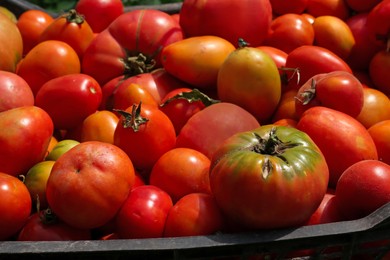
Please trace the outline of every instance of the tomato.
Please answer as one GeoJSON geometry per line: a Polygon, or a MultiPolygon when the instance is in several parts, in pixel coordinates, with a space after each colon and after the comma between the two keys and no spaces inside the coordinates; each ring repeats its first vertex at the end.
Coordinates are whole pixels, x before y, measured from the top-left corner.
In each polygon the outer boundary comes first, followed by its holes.
{"type": "Polygon", "coordinates": [[[76,11],[83,15],[92,28],[93,32],[98,33],[102,31],[108,27],[114,20],[124,12],[124,6],[122,0],[77,0],[75,7],[76,11]]]}
{"type": "Polygon", "coordinates": [[[29,86],[25,80],[17,74],[10,72],[4,71],[0,71],[0,90],[1,94],[0,105],[0,112],[5,111],[9,109],[15,108],[23,106],[30,106],[34,105],[34,96],[29,86]]]}
{"type": "Polygon", "coordinates": [[[329,15],[340,18],[340,19],[344,20],[348,18],[350,14],[349,13],[348,5],[346,4],[345,0],[309,0],[307,5],[306,12],[316,17],[325,15],[329,15]]]}
{"type": "Polygon", "coordinates": [[[15,23],[17,22],[17,18],[15,14],[8,8],[3,6],[0,6],[0,13],[1,13],[7,16],[11,21],[15,23]]]}
{"type": "Polygon", "coordinates": [[[304,84],[302,85],[297,94],[295,100],[295,107],[297,115],[302,115],[303,112],[309,108],[315,106],[323,106],[337,110],[347,114],[353,117],[357,117],[360,113],[364,104],[364,92],[363,87],[359,80],[351,73],[343,71],[335,71],[324,74],[318,74],[310,79],[304,84]]]}
{"type": "Polygon", "coordinates": [[[162,111],[169,117],[175,128],[176,135],[178,135],[183,127],[189,119],[191,117],[196,113],[200,111],[207,106],[219,102],[212,99],[197,89],[181,88],[177,88],[168,93],[163,99],[159,107],[161,111],[162,111]]]}
{"type": "Polygon", "coordinates": [[[33,106],[26,106],[22,107],[16,108],[1,112],[0,113],[0,171],[15,176],[24,174],[34,165],[39,162],[44,160],[51,137],[53,133],[53,122],[47,113],[39,107],[33,106]]]}
{"type": "Polygon", "coordinates": [[[219,71],[217,85],[218,96],[221,101],[233,103],[240,106],[250,112],[261,124],[270,119],[280,100],[281,96],[281,84],[280,75],[275,63],[268,54],[257,48],[251,47],[241,47],[234,51],[226,58],[219,71]]]}
{"type": "Polygon", "coordinates": [[[45,157],[45,159],[47,155],[51,152],[58,142],[57,138],[58,137],[54,136],[54,132],[53,135],[50,140],[49,145],[47,149],[47,152],[45,157]]]}
{"type": "Polygon", "coordinates": [[[24,182],[30,194],[33,204],[41,209],[47,209],[48,205],[46,198],[46,184],[55,161],[43,161],[39,162],[30,168],[26,174],[24,182]]]}
{"type": "Polygon", "coordinates": [[[93,78],[88,75],[79,73],[77,74],[70,74],[57,77],[48,81],[42,85],[36,95],[35,102],[36,106],[40,107],[46,111],[51,117],[54,123],[55,129],[71,129],[82,123],[85,118],[94,113],[99,107],[102,97],[102,92],[99,83],[93,78]]]}
{"type": "Polygon", "coordinates": [[[312,45],[314,41],[314,32],[313,27],[309,21],[304,17],[298,14],[292,13],[288,13],[276,17],[272,22],[269,32],[263,43],[265,45],[272,46],[282,50],[287,53],[289,53],[294,49],[301,46],[306,45],[312,45]]]}
{"type": "Polygon", "coordinates": [[[46,161],[55,161],[61,156],[69,150],[80,143],[80,142],[75,140],[69,139],[64,139],[59,141],[55,144],[55,145],[52,150],[45,158],[46,161]]]}
{"type": "Polygon", "coordinates": [[[383,92],[387,95],[390,96],[390,85],[389,87],[390,77],[389,73],[390,69],[390,50],[383,50],[376,53],[371,60],[369,64],[369,74],[372,81],[374,85],[374,87],[383,92]]]}
{"type": "Polygon", "coordinates": [[[23,41],[23,54],[26,55],[33,47],[39,43],[39,38],[41,34],[54,19],[50,14],[45,11],[37,9],[30,9],[25,11],[19,16],[16,24],[21,34],[23,41]]]}
{"type": "Polygon", "coordinates": [[[347,5],[353,10],[359,13],[369,12],[372,9],[379,3],[383,0],[346,0],[347,5]]]}
{"type": "Polygon", "coordinates": [[[87,49],[83,57],[82,64],[82,71],[92,76],[102,85],[116,77],[126,75],[127,77],[151,71],[151,70],[161,66],[161,51],[163,47],[176,41],[183,39],[182,29],[170,15],[158,10],[144,9],[127,12],[121,15],[114,21],[103,31],[96,36],[87,49]]]}
{"type": "Polygon", "coordinates": [[[340,176],[346,168],[359,161],[366,159],[378,159],[377,151],[374,143],[366,128],[356,119],[342,112],[327,107],[316,106],[305,111],[298,122],[297,127],[300,130],[308,134],[321,150],[325,157],[328,165],[330,174],[329,183],[329,187],[334,188],[340,176]]]}
{"type": "Polygon", "coordinates": [[[361,123],[367,128],[368,128],[377,123],[381,121],[390,119],[390,102],[389,97],[385,95],[382,91],[372,88],[364,88],[364,102],[363,107],[361,112],[356,119],[361,123]]]}
{"type": "Polygon", "coordinates": [[[286,61],[288,54],[282,50],[271,46],[266,46],[262,45],[257,47],[255,47],[267,53],[273,60],[278,68],[285,67],[286,61]]]}
{"type": "Polygon", "coordinates": [[[78,55],[70,45],[62,41],[54,40],[48,40],[38,44],[24,57],[23,61],[19,64],[17,74],[23,78],[29,85],[35,96],[42,85],[46,82],[57,77],[70,74],[75,74],[80,73],[80,61],[78,55]]]}
{"type": "Polygon", "coordinates": [[[116,216],[115,221],[116,232],[120,238],[153,238],[162,237],[163,235],[166,220],[169,211],[173,205],[172,199],[165,191],[154,185],[143,185],[132,190],[116,216]]]}
{"type": "Polygon", "coordinates": [[[314,40],[314,44],[325,48],[332,52],[341,58],[345,60],[348,58],[355,44],[355,39],[353,34],[350,28],[347,23],[343,20],[334,16],[325,15],[323,16],[316,17],[312,26],[313,26],[315,36],[314,40]]]}
{"type": "Polygon", "coordinates": [[[186,37],[209,35],[213,35],[221,37],[229,41],[238,48],[238,39],[243,38],[253,46],[259,46],[266,37],[272,18],[272,8],[269,0],[235,0],[231,1],[217,0],[207,0],[203,1],[191,0],[184,1],[180,10],[180,25],[186,37]],[[230,15],[234,12],[234,20],[230,15]]]}
{"type": "Polygon", "coordinates": [[[168,117],[157,107],[139,103],[141,104],[136,104],[123,111],[118,111],[121,115],[116,129],[114,133],[114,144],[126,152],[132,161],[136,169],[144,176],[148,176],[149,173],[153,166],[160,156],[174,147],[176,142],[176,136],[174,126],[168,117]]]}
{"type": "MultiPolygon", "coordinates": [[[[352,73],[351,69],[347,63],[337,55],[325,48],[319,46],[309,45],[305,45],[297,48],[290,53],[289,54],[286,60],[286,68],[294,68],[298,69],[299,73],[298,83],[294,80],[289,80],[289,87],[299,89],[299,87],[306,82],[313,76],[317,74],[324,73],[328,73],[334,71],[346,71],[352,73]]],[[[289,78],[296,79],[292,76],[289,76],[289,78]]],[[[289,75],[292,73],[286,73],[289,75]]]]}
{"type": "Polygon", "coordinates": [[[343,216],[347,219],[357,219],[366,216],[385,204],[390,201],[390,166],[383,162],[376,160],[362,160],[348,167],[342,174],[337,184],[335,194],[337,207],[343,216]]]}
{"type": "Polygon", "coordinates": [[[221,231],[224,225],[224,221],[222,213],[217,204],[214,197],[210,194],[200,193],[191,193],[186,195],[176,202],[170,210],[166,221],[164,233],[164,237],[177,237],[188,236],[211,235],[219,231],[221,231]]]}
{"type": "Polygon", "coordinates": [[[203,89],[216,88],[218,72],[222,64],[229,54],[235,50],[234,45],[227,40],[217,36],[207,35],[205,36],[195,36],[187,38],[164,47],[161,54],[161,59],[163,67],[167,72],[187,83],[195,87],[203,89]]]}
{"type": "Polygon", "coordinates": [[[390,119],[386,120],[384,120],[377,123],[368,128],[369,133],[373,139],[377,149],[378,155],[378,159],[381,161],[390,165],[390,119]]]}
{"type": "Polygon", "coordinates": [[[388,48],[388,43],[390,24],[390,19],[387,18],[390,16],[390,0],[383,0],[373,7],[369,12],[367,19],[367,26],[371,36],[370,38],[373,42],[379,46],[384,49],[388,48]]]}
{"type": "Polygon", "coordinates": [[[69,44],[76,52],[81,60],[86,49],[94,38],[94,34],[90,26],[83,16],[74,9],[72,9],[67,12],[59,16],[47,26],[45,30],[41,34],[39,38],[39,42],[50,40],[57,40],[65,42],[69,44]]]}
{"type": "Polygon", "coordinates": [[[1,56],[0,65],[0,70],[3,70],[11,72],[15,72],[17,65],[22,58],[23,50],[23,40],[20,32],[16,24],[4,14],[0,13],[0,58],[1,56]]]}
{"type": "Polygon", "coordinates": [[[234,134],[243,131],[248,131],[261,126],[254,116],[241,107],[231,103],[221,102],[207,107],[193,115],[182,128],[176,140],[176,147],[182,147],[191,148],[201,152],[211,159],[212,156],[215,151],[224,140],[234,134]],[[239,117],[239,122],[236,121],[239,117]]]}
{"type": "Polygon", "coordinates": [[[276,121],[272,122],[272,124],[282,126],[295,127],[296,129],[297,122],[298,121],[293,119],[287,118],[283,119],[280,119],[276,121]]]}
{"type": "Polygon", "coordinates": [[[289,13],[300,14],[304,12],[306,10],[309,0],[294,0],[290,1],[276,0],[270,0],[270,1],[272,8],[273,13],[277,15],[283,15],[289,13]]]}
{"type": "Polygon", "coordinates": [[[211,189],[219,206],[227,217],[243,227],[253,229],[267,229],[289,227],[300,225],[307,221],[320,204],[327,190],[329,174],[328,167],[322,152],[307,134],[292,127],[265,125],[253,130],[239,133],[234,135],[225,141],[217,150],[212,157],[210,171],[210,181],[211,189]]]}
{"type": "Polygon", "coordinates": [[[283,119],[288,119],[296,120],[300,119],[296,111],[296,97],[297,91],[293,89],[292,89],[282,93],[281,99],[273,115],[272,114],[271,122],[275,123],[273,122],[283,119]]]}
{"type": "Polygon", "coordinates": [[[110,111],[105,110],[101,110],[88,116],[83,122],[81,128],[81,142],[90,141],[98,141],[105,142],[113,144],[114,142],[114,133],[118,123],[119,119],[116,114],[110,111]]]}
{"type": "Polygon", "coordinates": [[[364,71],[368,70],[369,65],[370,61],[374,55],[381,49],[370,40],[370,32],[367,26],[367,21],[368,13],[360,13],[350,17],[345,21],[349,27],[352,33],[355,40],[355,43],[351,50],[350,54],[346,60],[350,67],[354,70],[360,70],[364,71]]]}
{"type": "Polygon", "coordinates": [[[304,224],[307,225],[314,225],[342,221],[343,219],[339,211],[335,201],[336,201],[334,193],[331,193],[327,192],[324,197],[319,206],[316,210],[311,216],[309,220],[304,224]]]}
{"type": "Polygon", "coordinates": [[[114,145],[102,142],[94,141],[90,141],[81,143],[68,151],[56,160],[49,177],[46,188],[46,195],[48,203],[54,214],[66,223],[74,227],[84,229],[89,229],[96,228],[105,224],[114,217],[126,199],[134,183],[135,177],[134,168],[130,159],[121,149],[114,145]]]}
{"type": "Polygon", "coordinates": [[[48,210],[42,210],[42,211],[33,213],[29,218],[26,223],[21,230],[17,237],[17,241],[52,241],[91,240],[91,234],[89,230],[85,229],[79,229],[71,226],[59,220],[48,210]]]}
{"type": "Polygon", "coordinates": [[[211,194],[209,178],[210,159],[202,153],[196,150],[189,148],[174,148],[162,155],[157,161],[153,167],[150,174],[149,183],[159,187],[168,193],[174,202],[178,201],[182,197],[190,193],[196,193],[198,192],[211,194]]]}

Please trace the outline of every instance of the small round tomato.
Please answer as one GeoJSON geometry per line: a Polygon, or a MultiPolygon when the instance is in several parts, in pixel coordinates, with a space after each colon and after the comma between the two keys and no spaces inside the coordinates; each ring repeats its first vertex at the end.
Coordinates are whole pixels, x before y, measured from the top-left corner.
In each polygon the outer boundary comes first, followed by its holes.
{"type": "Polygon", "coordinates": [[[23,54],[26,55],[33,47],[39,43],[39,38],[41,34],[49,25],[54,19],[50,14],[45,11],[37,9],[31,9],[23,12],[19,17],[17,21],[17,26],[21,34],[23,41],[23,54]]]}
{"type": "Polygon", "coordinates": [[[349,219],[357,219],[366,216],[390,201],[390,165],[377,160],[362,160],[348,167],[342,174],[337,184],[335,193],[336,201],[336,205],[344,218],[349,219]]]}
{"type": "Polygon", "coordinates": [[[90,115],[83,121],[81,129],[81,142],[90,141],[98,141],[105,142],[113,144],[114,142],[114,133],[118,123],[119,119],[116,114],[110,111],[102,110],[90,115]]]}
{"type": "Polygon", "coordinates": [[[30,196],[29,192],[27,188],[22,181],[15,177],[5,173],[0,172],[0,211],[2,212],[0,215],[0,241],[9,239],[19,231],[23,226],[26,222],[30,214],[32,205],[30,196]]]}
{"type": "Polygon", "coordinates": [[[16,74],[11,72],[4,71],[0,71],[0,90],[1,94],[0,105],[0,112],[10,109],[19,107],[24,106],[30,106],[34,105],[34,96],[31,89],[27,83],[23,78],[16,74]]]}
{"type": "Polygon", "coordinates": [[[155,238],[162,237],[164,230],[167,217],[169,211],[173,205],[172,200],[168,193],[156,186],[152,185],[144,185],[139,187],[132,189],[128,197],[115,217],[115,228],[116,232],[120,238],[155,238]]]}
{"type": "Polygon", "coordinates": [[[82,123],[85,118],[94,113],[95,113],[99,106],[102,98],[102,92],[99,83],[93,78],[88,75],[79,73],[77,74],[70,74],[57,77],[48,81],[42,85],[36,95],[35,104],[43,109],[49,114],[53,121],[56,129],[71,129],[82,123]]]}
{"type": "Polygon", "coordinates": [[[223,229],[224,221],[222,213],[212,194],[198,193],[191,193],[186,195],[176,202],[170,210],[165,224],[164,237],[198,236],[201,235],[211,235],[223,229]]]}
{"type": "Polygon", "coordinates": [[[149,183],[159,187],[168,193],[174,202],[178,201],[182,197],[190,193],[194,193],[198,192],[211,194],[209,179],[210,160],[207,156],[196,150],[188,148],[174,148],[161,156],[157,161],[153,167],[150,174],[149,183]]]}
{"type": "Polygon", "coordinates": [[[27,54],[19,65],[18,68],[17,74],[26,80],[35,96],[44,83],[50,80],[63,75],[80,73],[80,60],[74,49],[68,44],[64,42],[56,40],[48,40],[38,44],[27,54]]]}
{"type": "Polygon", "coordinates": [[[377,123],[368,128],[369,133],[373,139],[377,149],[378,155],[378,159],[381,161],[390,165],[390,119],[386,120],[384,120],[377,123]]]}

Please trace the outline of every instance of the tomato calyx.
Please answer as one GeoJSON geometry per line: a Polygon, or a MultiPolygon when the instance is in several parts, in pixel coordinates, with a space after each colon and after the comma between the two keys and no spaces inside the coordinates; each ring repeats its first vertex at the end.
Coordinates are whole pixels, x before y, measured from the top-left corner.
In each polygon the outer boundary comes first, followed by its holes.
{"type": "Polygon", "coordinates": [[[114,109],[114,111],[118,112],[120,115],[124,117],[122,124],[123,128],[127,128],[131,127],[135,133],[139,130],[139,126],[149,121],[149,119],[141,116],[141,103],[140,101],[139,105],[135,104],[133,104],[131,113],[128,112],[123,110],[118,109],[114,109]]]}
{"type": "Polygon", "coordinates": [[[50,208],[47,208],[47,209],[39,211],[39,217],[41,222],[45,225],[55,224],[59,222],[58,218],[53,212],[50,208]]]}
{"type": "Polygon", "coordinates": [[[251,148],[252,150],[253,151],[257,153],[270,155],[279,157],[280,158],[284,161],[286,161],[282,154],[288,149],[295,147],[299,145],[298,143],[286,142],[281,141],[276,134],[276,127],[273,127],[267,136],[263,138],[255,132],[253,133],[255,137],[258,141],[258,143],[251,148]]]}
{"type": "Polygon", "coordinates": [[[298,85],[300,81],[300,69],[298,68],[279,67],[278,67],[278,70],[283,72],[280,77],[281,77],[282,84],[286,85],[293,79],[296,74],[297,78],[296,84],[298,85]],[[287,72],[291,72],[291,71],[293,72],[291,76],[289,76],[287,72]]]}
{"type": "Polygon", "coordinates": [[[239,38],[238,41],[238,48],[242,48],[246,47],[250,45],[250,43],[246,42],[243,38],[239,38]]]}
{"type": "Polygon", "coordinates": [[[151,72],[154,68],[156,64],[156,62],[153,57],[156,55],[152,55],[152,57],[148,57],[142,53],[135,54],[129,51],[126,51],[126,58],[122,59],[121,59],[124,65],[124,72],[125,78],[126,78],[140,74],[145,73],[151,72]]]}
{"type": "Polygon", "coordinates": [[[182,99],[186,100],[190,103],[196,102],[199,101],[207,107],[213,104],[220,103],[220,100],[216,100],[211,98],[197,89],[195,88],[188,92],[183,92],[179,93],[163,102],[160,106],[163,107],[175,100],[182,99]]]}
{"type": "Polygon", "coordinates": [[[310,101],[314,99],[316,95],[316,82],[314,78],[311,81],[311,83],[310,88],[305,90],[297,96],[295,96],[295,100],[296,99],[304,105],[306,105],[310,103],[310,101]]]}
{"type": "Polygon", "coordinates": [[[79,25],[83,23],[84,23],[85,20],[83,15],[79,14],[75,9],[72,9],[67,12],[67,13],[62,16],[63,17],[67,20],[68,23],[75,23],[79,25]]]}

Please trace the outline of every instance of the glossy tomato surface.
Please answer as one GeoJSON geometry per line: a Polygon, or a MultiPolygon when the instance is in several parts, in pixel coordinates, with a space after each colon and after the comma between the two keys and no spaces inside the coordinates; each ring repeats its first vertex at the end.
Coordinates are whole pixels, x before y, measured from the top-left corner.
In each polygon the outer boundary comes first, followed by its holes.
{"type": "Polygon", "coordinates": [[[23,50],[23,40],[20,32],[18,28],[15,23],[4,14],[0,12],[0,40],[1,38],[0,47],[0,56],[2,57],[0,61],[0,69],[7,71],[14,72],[16,71],[16,67],[18,63],[22,58],[23,50]]]}

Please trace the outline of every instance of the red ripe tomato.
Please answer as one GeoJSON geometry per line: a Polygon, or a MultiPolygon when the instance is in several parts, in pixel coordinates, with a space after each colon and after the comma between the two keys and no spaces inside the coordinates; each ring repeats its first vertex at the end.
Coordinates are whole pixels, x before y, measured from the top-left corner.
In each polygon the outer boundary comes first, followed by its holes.
{"type": "Polygon", "coordinates": [[[102,85],[116,77],[126,75],[127,77],[138,74],[148,72],[157,67],[161,67],[161,51],[163,47],[176,41],[183,39],[182,30],[175,20],[168,14],[158,10],[147,9],[137,10],[124,13],[112,22],[109,27],[97,35],[91,43],[84,54],[82,62],[82,71],[92,76],[102,85]]]}
{"type": "MultiPolygon", "coordinates": [[[[291,79],[289,82],[289,87],[299,89],[299,87],[306,82],[313,76],[317,74],[324,73],[328,73],[334,71],[346,71],[352,73],[351,69],[347,63],[337,55],[325,48],[319,46],[309,45],[305,45],[297,48],[291,52],[289,54],[286,61],[286,67],[298,69],[299,80],[295,81],[295,77],[289,76],[287,77],[291,79]]],[[[286,71],[288,75],[292,74],[286,71]]]]}
{"type": "Polygon", "coordinates": [[[32,203],[29,192],[27,188],[22,181],[15,177],[3,172],[0,172],[0,211],[2,212],[0,215],[0,241],[9,239],[19,231],[23,226],[27,220],[30,215],[32,203]]]}
{"type": "Polygon", "coordinates": [[[261,126],[253,115],[239,106],[229,103],[221,102],[207,107],[193,115],[182,128],[176,140],[176,147],[182,147],[191,148],[201,152],[211,159],[212,155],[225,139],[238,132],[251,130],[261,126]],[[239,123],[236,121],[239,117],[239,123]]]}
{"type": "Polygon", "coordinates": [[[186,37],[209,35],[213,35],[221,37],[229,41],[237,47],[239,38],[242,38],[254,46],[260,45],[266,36],[272,20],[272,8],[269,0],[235,0],[231,1],[217,0],[208,0],[204,1],[188,0],[183,2],[180,12],[180,25],[186,37]],[[235,13],[235,19],[231,18],[231,13],[235,13]]]}
{"type": "Polygon", "coordinates": [[[350,15],[349,10],[349,8],[345,0],[309,0],[307,6],[306,12],[314,16],[315,17],[317,17],[325,15],[330,15],[336,17],[337,17],[343,20],[347,19],[350,15]]]}
{"type": "Polygon", "coordinates": [[[11,72],[4,71],[0,71],[0,90],[1,94],[0,105],[0,112],[5,111],[9,109],[15,108],[23,106],[30,106],[34,105],[34,96],[31,89],[27,83],[23,78],[16,74],[11,72]]]}
{"type": "Polygon", "coordinates": [[[173,205],[172,199],[165,191],[154,185],[145,185],[132,189],[128,197],[115,217],[115,226],[116,232],[120,238],[130,239],[131,238],[155,238],[162,237],[164,230],[167,217],[169,211],[173,205]]]}
{"type": "Polygon", "coordinates": [[[383,0],[346,0],[347,5],[353,10],[359,13],[363,13],[371,11],[376,5],[382,1],[383,0]]]}
{"type": "Polygon", "coordinates": [[[1,26],[0,35],[0,58],[1,56],[0,63],[0,70],[3,70],[12,72],[16,72],[17,65],[22,58],[23,50],[23,40],[20,32],[17,26],[9,17],[4,14],[0,13],[0,28],[1,26]]]}
{"type": "Polygon", "coordinates": [[[217,87],[218,96],[221,101],[233,103],[240,106],[249,112],[261,123],[267,122],[271,117],[277,106],[281,97],[281,82],[280,75],[275,63],[268,54],[257,48],[244,46],[233,51],[225,60],[221,66],[218,74],[217,87]]]}
{"type": "Polygon", "coordinates": [[[329,174],[328,167],[322,152],[307,134],[292,127],[265,125],[253,130],[239,133],[227,139],[215,152],[211,161],[210,174],[210,183],[212,192],[218,204],[228,219],[245,228],[252,229],[271,229],[301,225],[308,220],[320,204],[327,190],[329,174]]]}
{"type": "Polygon", "coordinates": [[[348,58],[355,44],[354,36],[350,28],[347,23],[343,20],[334,16],[328,15],[323,15],[315,18],[312,26],[314,30],[314,36],[315,34],[314,43],[316,46],[320,46],[325,48],[337,55],[344,60],[348,58]]]}
{"type": "Polygon", "coordinates": [[[205,108],[205,107],[218,102],[218,101],[212,99],[198,90],[197,89],[181,88],[177,88],[168,93],[162,100],[159,108],[169,117],[173,124],[175,128],[176,135],[178,135],[183,127],[189,119],[191,117],[196,113],[200,111],[205,108]]]}
{"type": "Polygon", "coordinates": [[[102,93],[101,88],[97,81],[88,75],[79,73],[77,74],[70,74],[57,77],[48,81],[42,85],[36,95],[35,104],[43,109],[49,114],[53,121],[56,129],[71,129],[82,123],[85,118],[94,113],[95,113],[99,106],[102,98],[102,93]]]}
{"type": "Polygon", "coordinates": [[[272,8],[273,13],[277,15],[281,15],[290,13],[299,14],[303,13],[306,10],[309,0],[292,0],[288,1],[280,0],[270,0],[270,1],[272,8]]]}
{"type": "Polygon", "coordinates": [[[23,12],[18,18],[16,24],[21,34],[23,41],[23,54],[26,55],[33,47],[39,43],[39,38],[41,34],[54,19],[51,15],[45,11],[36,9],[31,9],[23,12]]]}
{"type": "Polygon", "coordinates": [[[94,34],[90,26],[81,14],[77,13],[77,10],[72,9],[67,12],[61,15],[51,22],[41,34],[39,38],[39,43],[48,40],[57,40],[65,42],[69,44],[76,52],[81,60],[86,49],[94,38],[94,34]]]}
{"type": "Polygon", "coordinates": [[[122,0],[77,0],[75,7],[76,11],[83,15],[91,27],[94,33],[98,33],[102,31],[108,27],[114,20],[124,12],[124,6],[122,0]]]}
{"type": "Polygon", "coordinates": [[[297,115],[302,115],[303,112],[309,108],[315,106],[322,106],[334,109],[347,114],[353,117],[357,117],[360,113],[363,107],[364,101],[364,92],[363,87],[359,80],[351,73],[343,71],[336,71],[324,74],[318,74],[310,79],[304,84],[302,86],[297,93],[295,100],[295,107],[297,115]]]}
{"type": "Polygon", "coordinates": [[[390,26],[390,19],[388,18],[390,15],[390,0],[383,0],[377,4],[374,8],[370,10],[367,19],[367,26],[371,36],[370,39],[384,49],[388,46],[388,42],[390,26]]]}
{"type": "Polygon", "coordinates": [[[376,53],[371,60],[369,64],[369,74],[372,81],[375,87],[376,88],[381,91],[385,93],[386,95],[390,96],[390,72],[389,74],[390,68],[390,50],[383,50],[376,53]]]}
{"type": "Polygon", "coordinates": [[[188,148],[174,148],[161,156],[157,161],[153,167],[150,174],[149,183],[159,187],[168,193],[174,202],[178,201],[182,197],[190,193],[196,193],[198,192],[211,194],[209,179],[210,160],[207,156],[196,150],[188,148]]]}
{"type": "Polygon", "coordinates": [[[134,168],[130,159],[121,149],[114,145],[102,142],[94,141],[89,141],[78,144],[60,156],[54,164],[48,180],[47,179],[46,194],[47,200],[50,207],[56,216],[66,223],[74,227],[84,229],[90,229],[99,227],[105,224],[114,217],[126,199],[134,183],[135,177],[134,168]]]}
{"type": "Polygon", "coordinates": [[[18,68],[17,74],[26,80],[35,95],[44,83],[54,78],[69,74],[75,74],[80,73],[80,60],[74,49],[68,44],[62,41],[54,40],[48,40],[38,44],[27,54],[19,65],[18,68]]]}
{"type": "Polygon", "coordinates": [[[335,194],[337,207],[345,219],[357,219],[366,216],[390,201],[390,166],[383,162],[376,160],[362,160],[348,167],[342,174],[337,184],[335,194]]]}
{"type": "Polygon", "coordinates": [[[41,108],[34,106],[25,106],[12,109],[6,111],[0,112],[0,171],[15,176],[26,174],[31,167],[45,158],[48,146],[53,133],[53,123],[49,115],[41,108]]]}
{"type": "Polygon", "coordinates": [[[91,240],[91,234],[90,230],[86,229],[81,229],[73,227],[63,222],[57,218],[48,210],[42,210],[42,211],[33,213],[29,218],[19,233],[17,237],[17,241],[52,241],[91,240]]]}
{"type": "Polygon", "coordinates": [[[316,211],[312,214],[310,218],[305,224],[306,225],[314,225],[342,221],[343,219],[339,211],[335,201],[336,201],[334,193],[331,193],[327,192],[324,197],[316,211]]]}
{"type": "Polygon", "coordinates": [[[224,221],[222,213],[216,202],[214,197],[210,194],[200,193],[191,193],[186,195],[176,202],[170,210],[166,221],[164,233],[164,237],[176,237],[189,236],[210,235],[222,230],[224,225],[224,221]]]}
{"type": "Polygon", "coordinates": [[[286,61],[288,54],[282,50],[271,46],[267,46],[262,45],[257,47],[255,47],[267,53],[273,60],[278,68],[285,67],[286,61]]]}
{"type": "Polygon", "coordinates": [[[384,120],[377,123],[368,128],[369,133],[373,139],[377,149],[378,155],[379,160],[390,165],[390,119],[386,120],[384,120]]]}
{"type": "Polygon", "coordinates": [[[312,45],[314,41],[314,32],[312,24],[304,17],[301,15],[292,13],[289,13],[278,16],[272,21],[270,29],[267,36],[262,44],[277,48],[287,53],[289,53],[296,48],[305,45],[312,45]]]}
{"type": "Polygon", "coordinates": [[[367,159],[378,159],[377,151],[373,140],[364,126],[356,119],[342,112],[332,109],[320,106],[316,106],[305,111],[298,122],[297,127],[300,130],[308,134],[323,152],[330,170],[329,187],[334,188],[340,176],[346,168],[359,161],[367,159]]]}
{"type": "Polygon", "coordinates": [[[140,175],[147,176],[155,163],[164,153],[170,150],[175,146],[176,140],[176,136],[174,126],[168,117],[156,107],[139,103],[141,104],[131,106],[125,110],[117,111],[121,116],[114,134],[114,144],[126,152],[132,161],[136,170],[140,172],[140,175]]]}

